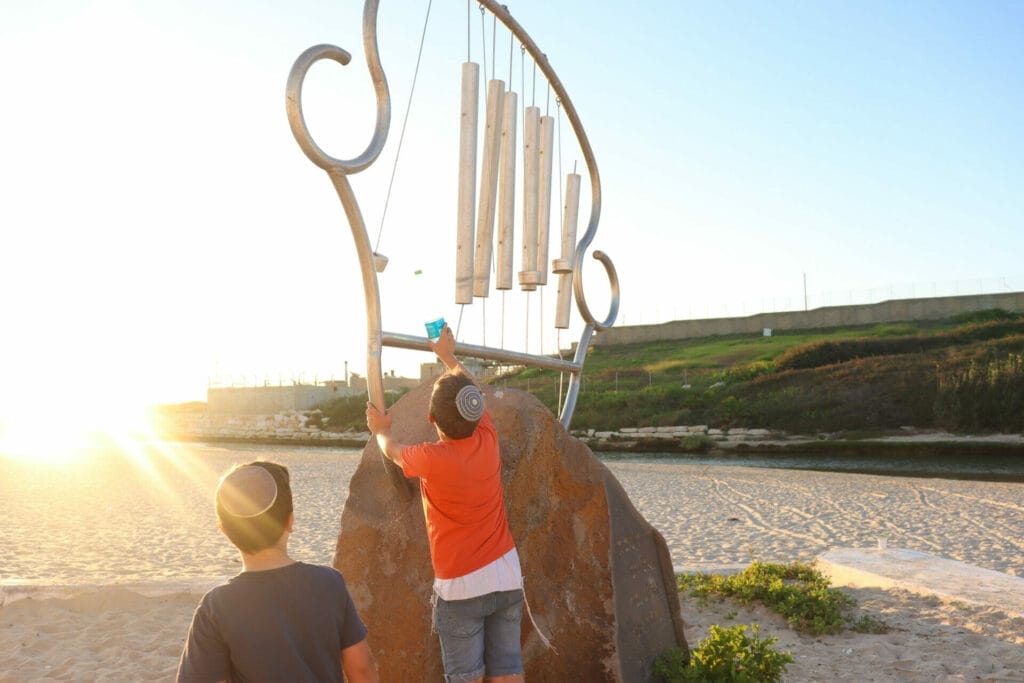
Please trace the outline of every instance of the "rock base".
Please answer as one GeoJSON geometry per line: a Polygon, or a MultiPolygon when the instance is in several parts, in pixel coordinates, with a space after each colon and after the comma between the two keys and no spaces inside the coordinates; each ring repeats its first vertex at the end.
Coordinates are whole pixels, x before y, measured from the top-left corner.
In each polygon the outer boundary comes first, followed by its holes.
{"type": "MultiPolygon", "coordinates": [[[[522,644],[527,679],[533,681],[653,681],[653,660],[668,647],[686,647],[674,575],[664,539],[635,509],[616,479],[582,442],[572,437],[540,402],[524,392],[483,388],[501,441],[503,479],[509,522],[523,568],[526,596],[536,625],[553,646],[549,649],[524,612],[522,644]]],[[[412,497],[403,496],[388,478],[376,440],[369,441],[354,477],[343,513],[334,565],[342,572],[369,632],[369,640],[383,681],[444,680],[437,634],[432,631],[430,602],[433,578],[419,489],[414,479],[412,497]]],[[[431,385],[428,381],[402,398],[392,409],[395,418],[394,437],[405,444],[437,439],[426,418],[431,385]]]]}

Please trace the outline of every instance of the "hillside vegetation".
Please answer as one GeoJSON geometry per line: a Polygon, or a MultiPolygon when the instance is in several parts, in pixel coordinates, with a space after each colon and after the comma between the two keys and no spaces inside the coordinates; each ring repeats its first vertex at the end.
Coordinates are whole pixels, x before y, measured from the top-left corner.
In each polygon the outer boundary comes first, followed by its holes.
{"type": "MultiPolygon", "coordinates": [[[[611,430],[627,427],[704,424],[721,428],[732,426],[763,427],[795,433],[846,432],[851,434],[881,432],[907,425],[966,433],[993,432],[1024,433],[1024,316],[994,309],[942,321],[923,321],[844,328],[776,332],[770,337],[742,335],[591,348],[585,367],[584,380],[572,427],[611,430]]],[[[561,380],[557,373],[527,368],[494,381],[498,384],[530,391],[557,413],[561,380]]]]}

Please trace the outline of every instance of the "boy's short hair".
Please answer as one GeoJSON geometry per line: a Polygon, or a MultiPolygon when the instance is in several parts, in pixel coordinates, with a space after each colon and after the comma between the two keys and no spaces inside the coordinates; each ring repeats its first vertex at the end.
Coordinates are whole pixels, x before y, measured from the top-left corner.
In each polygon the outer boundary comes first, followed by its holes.
{"type": "Polygon", "coordinates": [[[293,510],[293,504],[289,472],[285,466],[273,462],[256,461],[236,466],[221,478],[215,496],[216,515],[226,536],[242,553],[251,554],[275,545],[281,537],[293,510]]]}
{"type": "Polygon", "coordinates": [[[467,438],[473,434],[483,413],[483,397],[473,381],[463,373],[449,371],[436,380],[430,400],[429,414],[445,436],[453,440],[467,438]]]}

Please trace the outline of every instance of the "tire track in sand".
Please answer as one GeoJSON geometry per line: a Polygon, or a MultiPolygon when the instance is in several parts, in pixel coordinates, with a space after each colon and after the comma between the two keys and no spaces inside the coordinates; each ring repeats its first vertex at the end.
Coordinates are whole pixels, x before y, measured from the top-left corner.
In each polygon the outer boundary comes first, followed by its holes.
{"type": "MultiPolygon", "coordinates": [[[[927,486],[914,485],[914,488],[919,489],[919,497],[925,505],[938,511],[943,508],[931,502],[925,493],[927,491],[944,496],[952,496],[968,500],[976,504],[981,503],[1006,508],[1024,513],[1024,507],[1012,504],[950,491],[945,491],[927,486]]],[[[1014,547],[1024,553],[1024,543],[993,529],[974,516],[962,513],[957,516],[964,522],[975,527],[984,532],[992,539],[997,539],[1010,547],[1014,547]]],[[[1000,526],[1004,524],[999,521],[1000,526]]]]}
{"type": "Polygon", "coordinates": [[[712,482],[715,495],[724,501],[738,507],[746,513],[749,520],[753,520],[754,526],[770,534],[790,536],[822,547],[828,547],[830,543],[811,535],[801,533],[772,525],[767,522],[761,514],[752,507],[736,499],[730,497],[722,492],[723,488],[730,490],[736,495],[751,499],[755,496],[737,491],[723,480],[715,478],[712,482]]]}

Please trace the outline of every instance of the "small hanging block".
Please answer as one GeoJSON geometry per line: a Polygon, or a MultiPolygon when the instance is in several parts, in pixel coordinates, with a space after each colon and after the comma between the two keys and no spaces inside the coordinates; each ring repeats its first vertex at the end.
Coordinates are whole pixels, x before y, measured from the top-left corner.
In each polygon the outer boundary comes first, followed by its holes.
{"type": "Polygon", "coordinates": [[[473,238],[476,198],[475,191],[479,88],[479,64],[467,62],[462,65],[462,88],[459,172],[455,304],[471,304],[473,297],[474,255],[473,238]]]}
{"type": "Polygon", "coordinates": [[[508,90],[504,95],[504,112],[503,116],[499,184],[498,232],[496,290],[512,290],[514,221],[516,153],[517,93],[508,90]]]}
{"type": "Polygon", "coordinates": [[[477,219],[477,226],[474,265],[473,295],[477,297],[487,297],[489,293],[498,182],[499,154],[502,137],[502,108],[504,88],[504,80],[490,80],[487,87],[486,116],[477,219]]]}
{"type": "Polygon", "coordinates": [[[537,249],[537,269],[540,275],[539,285],[547,285],[547,270],[549,251],[550,217],[552,182],[552,172],[554,129],[555,119],[550,116],[542,116],[540,120],[540,168],[539,191],[539,209],[537,249]]]}
{"type": "Polygon", "coordinates": [[[556,317],[555,328],[560,329],[567,329],[569,325],[569,320],[573,278],[580,193],[580,175],[576,174],[567,175],[565,203],[562,228],[562,247],[561,258],[553,262],[553,272],[559,275],[556,309],[556,317]]]}
{"type": "Polygon", "coordinates": [[[534,291],[539,283],[540,277],[537,267],[537,246],[539,207],[539,172],[540,158],[539,131],[540,109],[534,105],[525,109],[523,127],[524,131],[523,148],[524,161],[523,204],[522,269],[519,274],[520,287],[524,291],[534,291]]]}

